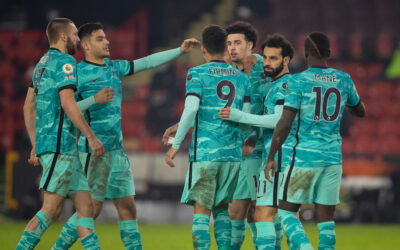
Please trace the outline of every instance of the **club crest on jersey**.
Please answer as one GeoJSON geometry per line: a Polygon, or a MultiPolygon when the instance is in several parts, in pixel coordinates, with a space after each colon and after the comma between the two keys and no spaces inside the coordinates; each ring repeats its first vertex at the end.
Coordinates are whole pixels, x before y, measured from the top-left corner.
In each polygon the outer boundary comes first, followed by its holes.
{"type": "Polygon", "coordinates": [[[69,63],[67,63],[63,65],[62,69],[65,74],[71,74],[73,71],[73,66],[69,63]]]}
{"type": "Polygon", "coordinates": [[[283,83],[282,86],[283,89],[287,90],[288,88],[288,84],[287,83],[283,83]]]}

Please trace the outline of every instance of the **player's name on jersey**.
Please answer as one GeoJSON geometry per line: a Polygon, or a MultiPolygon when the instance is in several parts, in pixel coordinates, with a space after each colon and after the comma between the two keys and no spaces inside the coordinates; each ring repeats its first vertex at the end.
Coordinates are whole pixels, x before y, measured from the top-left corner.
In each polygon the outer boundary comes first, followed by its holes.
{"type": "Polygon", "coordinates": [[[326,75],[314,74],[314,78],[316,81],[320,81],[331,82],[336,83],[336,76],[335,74],[331,75],[326,75]]]}
{"type": "Polygon", "coordinates": [[[209,68],[209,73],[212,75],[235,75],[239,76],[241,72],[235,69],[223,68],[214,67],[210,67],[212,68],[209,68]]]}

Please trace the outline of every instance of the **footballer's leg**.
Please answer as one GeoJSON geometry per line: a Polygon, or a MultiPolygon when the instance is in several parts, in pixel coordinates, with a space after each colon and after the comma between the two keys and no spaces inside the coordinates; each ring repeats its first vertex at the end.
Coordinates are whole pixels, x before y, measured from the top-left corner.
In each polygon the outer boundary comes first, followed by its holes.
{"type": "Polygon", "coordinates": [[[134,181],[128,157],[123,149],[119,149],[111,151],[111,157],[110,172],[108,180],[108,185],[106,193],[106,197],[112,199],[119,216],[118,226],[119,225],[121,239],[126,249],[142,249],[142,243],[141,236],[139,232],[138,225],[136,218],[136,206],[134,200],[135,191],[134,186],[134,181]]]}
{"type": "MultiPolygon", "coordinates": [[[[78,197],[74,200],[80,205],[80,197],[87,197],[86,192],[81,195],[80,191],[87,191],[90,187],[91,196],[85,199],[92,200],[91,205],[91,217],[96,218],[100,212],[102,204],[104,200],[106,191],[105,188],[97,188],[107,184],[109,167],[105,166],[107,164],[101,164],[106,157],[107,153],[106,151],[105,155],[98,157],[91,157],[90,154],[83,153],[79,153],[80,163],[78,162],[76,166],[78,173],[74,179],[74,181],[71,185],[71,194],[73,190],[76,192],[71,195],[71,198],[76,196],[78,193],[78,197]],[[84,176],[84,172],[86,173],[86,177],[84,176]]],[[[56,242],[52,248],[53,250],[68,249],[79,239],[78,230],[78,210],[67,221],[64,225],[60,234],[56,242]]],[[[85,228],[80,229],[85,231],[85,228]]]]}
{"type": "Polygon", "coordinates": [[[218,249],[223,250],[227,249],[225,250],[231,249],[231,237],[232,227],[231,220],[229,217],[228,208],[228,204],[226,203],[221,203],[221,204],[213,208],[212,212],[214,220],[214,234],[217,243],[218,249]]]}
{"type": "Polygon", "coordinates": [[[194,211],[192,229],[192,237],[193,245],[194,249],[199,250],[211,249],[210,248],[211,244],[210,235],[210,227],[209,227],[211,211],[210,209],[204,207],[198,203],[194,201],[194,211]]]}
{"type": "Polygon", "coordinates": [[[58,218],[62,210],[63,203],[64,197],[58,194],[54,193],[44,192],[44,196],[43,205],[41,209],[29,222],[26,227],[22,236],[16,248],[17,249],[33,249],[39,243],[40,239],[44,232],[52,222],[54,220],[58,218]]]}
{"type": "Polygon", "coordinates": [[[100,249],[97,236],[94,229],[93,214],[93,208],[91,196],[89,191],[78,191],[72,195],[71,198],[77,211],[76,213],[77,215],[76,219],[77,227],[77,232],[82,244],[85,249],[100,249]]]}
{"type": "Polygon", "coordinates": [[[118,224],[120,229],[120,235],[123,242],[127,250],[128,249],[142,249],[142,245],[141,236],[138,229],[138,224],[136,218],[136,206],[134,200],[134,195],[126,197],[121,198],[113,199],[113,202],[117,210],[119,218],[118,224]]]}
{"type": "Polygon", "coordinates": [[[323,171],[316,185],[316,197],[314,201],[316,210],[318,224],[319,236],[319,249],[335,249],[336,241],[335,229],[334,216],[336,205],[340,203],[339,196],[342,172],[342,165],[332,165],[332,166],[323,167],[323,171]]]}
{"type": "Polygon", "coordinates": [[[246,217],[248,213],[249,207],[251,203],[251,199],[234,199],[230,205],[229,203],[229,215],[231,220],[232,228],[231,249],[240,249],[245,237],[246,227],[246,217]]]}

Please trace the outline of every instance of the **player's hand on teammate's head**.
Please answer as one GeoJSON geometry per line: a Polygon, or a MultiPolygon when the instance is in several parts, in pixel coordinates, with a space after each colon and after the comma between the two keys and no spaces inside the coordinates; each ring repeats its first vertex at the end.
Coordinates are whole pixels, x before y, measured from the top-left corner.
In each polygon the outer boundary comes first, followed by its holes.
{"type": "Polygon", "coordinates": [[[219,116],[224,120],[228,120],[231,112],[231,108],[229,107],[225,107],[227,108],[221,108],[220,113],[219,111],[219,116]]]}
{"type": "Polygon", "coordinates": [[[173,162],[173,160],[175,156],[178,151],[178,149],[176,149],[172,147],[171,147],[166,154],[165,158],[165,162],[171,167],[174,167],[175,166],[173,162]]]}
{"type": "Polygon", "coordinates": [[[169,145],[172,144],[168,141],[170,141],[170,137],[174,137],[176,134],[178,128],[178,124],[180,123],[177,123],[170,127],[166,129],[166,130],[163,135],[162,140],[163,144],[165,145],[169,145]]]}
{"type": "Polygon", "coordinates": [[[200,41],[196,40],[198,39],[193,38],[189,38],[189,39],[184,40],[180,47],[181,52],[183,53],[187,53],[191,51],[196,45],[200,44],[200,41]]]}
{"type": "Polygon", "coordinates": [[[101,104],[111,102],[114,96],[114,93],[113,88],[107,88],[105,85],[104,88],[100,90],[100,91],[96,93],[94,97],[95,99],[96,104],[101,104]]]}
{"type": "Polygon", "coordinates": [[[102,156],[104,153],[105,152],[103,144],[95,137],[90,137],[92,138],[87,138],[88,140],[89,145],[92,150],[92,155],[95,156],[102,156]]]}
{"type": "Polygon", "coordinates": [[[270,170],[271,170],[271,176],[273,177],[275,174],[276,165],[276,161],[274,160],[268,160],[264,169],[265,176],[268,181],[272,183],[273,183],[273,182],[269,174],[270,170]]]}
{"type": "Polygon", "coordinates": [[[35,147],[33,147],[30,154],[30,158],[28,159],[28,163],[34,166],[40,166],[40,162],[38,157],[35,154],[35,147]]]}

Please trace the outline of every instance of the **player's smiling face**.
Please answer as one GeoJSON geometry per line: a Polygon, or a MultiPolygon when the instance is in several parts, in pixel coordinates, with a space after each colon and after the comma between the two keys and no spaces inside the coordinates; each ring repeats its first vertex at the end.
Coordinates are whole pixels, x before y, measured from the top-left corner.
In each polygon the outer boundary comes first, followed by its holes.
{"type": "Polygon", "coordinates": [[[99,58],[104,58],[110,56],[109,47],[109,41],[108,41],[104,32],[102,29],[93,32],[91,36],[88,44],[89,48],[88,52],[94,57],[99,58]]]}
{"type": "Polygon", "coordinates": [[[235,62],[236,63],[241,63],[244,58],[249,55],[251,55],[252,43],[253,42],[247,42],[245,38],[244,34],[238,34],[229,34],[227,37],[227,47],[228,51],[231,61],[235,62]]]}
{"type": "Polygon", "coordinates": [[[273,78],[280,74],[282,72],[284,65],[284,61],[282,57],[282,48],[265,47],[263,51],[263,59],[264,71],[266,75],[273,78]]]}

